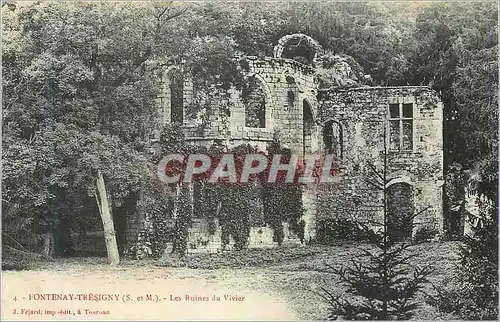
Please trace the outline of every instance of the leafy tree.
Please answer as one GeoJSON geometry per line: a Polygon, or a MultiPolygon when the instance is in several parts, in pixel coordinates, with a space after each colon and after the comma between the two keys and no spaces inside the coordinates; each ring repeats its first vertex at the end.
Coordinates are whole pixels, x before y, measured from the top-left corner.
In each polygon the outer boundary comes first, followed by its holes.
{"type": "Polygon", "coordinates": [[[26,175],[33,175],[32,179],[26,178],[26,183],[35,181],[33,196],[42,193],[43,199],[26,202],[26,207],[35,207],[33,213],[19,215],[13,209],[27,201],[18,198],[21,187],[7,185],[15,179],[7,177],[23,169],[3,173],[9,192],[5,199],[11,203],[3,222],[12,221],[13,226],[28,214],[28,222],[12,232],[15,236],[27,230],[37,233],[52,232],[55,224],[58,231],[68,234],[77,217],[86,215],[78,213],[88,196],[93,196],[97,187],[100,192],[99,204],[105,212],[103,187],[107,188],[110,208],[119,207],[130,193],[134,193],[141,179],[147,177],[146,164],[148,125],[155,122],[156,108],[154,100],[156,96],[155,76],[145,67],[145,62],[152,57],[155,41],[163,23],[176,14],[163,15],[167,9],[129,4],[87,3],[83,4],[36,4],[25,6],[11,6],[2,12],[10,21],[5,42],[9,50],[4,54],[3,64],[10,72],[4,79],[5,107],[3,111],[4,129],[3,142],[18,142],[17,146],[25,150],[20,154],[8,153],[13,158],[7,162],[18,168],[23,162],[19,157],[33,149],[39,149],[38,161],[29,162],[26,175]],[[45,229],[38,228],[42,220],[48,223],[45,229]],[[95,185],[101,172],[103,185],[95,185]]]}
{"type": "Polygon", "coordinates": [[[413,84],[430,85],[441,94],[444,104],[444,134],[445,164],[459,163],[467,169],[472,168],[474,163],[484,158],[490,159],[495,153],[497,139],[495,130],[498,120],[497,105],[498,89],[494,84],[498,84],[497,43],[496,27],[497,21],[497,8],[491,3],[475,3],[470,5],[460,4],[441,4],[422,8],[418,13],[414,33],[415,41],[408,57],[411,67],[406,78],[413,84]]]}

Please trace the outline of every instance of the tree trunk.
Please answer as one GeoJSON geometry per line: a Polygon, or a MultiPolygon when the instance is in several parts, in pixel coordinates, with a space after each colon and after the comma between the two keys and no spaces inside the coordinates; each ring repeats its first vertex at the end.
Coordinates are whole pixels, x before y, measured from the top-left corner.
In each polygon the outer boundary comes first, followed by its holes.
{"type": "Polygon", "coordinates": [[[44,248],[43,253],[46,258],[48,258],[54,255],[54,237],[53,233],[49,232],[47,232],[44,237],[44,248]]]}
{"type": "Polygon", "coordinates": [[[101,172],[99,169],[97,176],[96,187],[97,185],[97,192],[95,196],[103,224],[104,234],[106,245],[108,257],[108,264],[115,265],[119,263],[119,254],[116,239],[113,221],[110,211],[107,194],[103,177],[101,172]]]}

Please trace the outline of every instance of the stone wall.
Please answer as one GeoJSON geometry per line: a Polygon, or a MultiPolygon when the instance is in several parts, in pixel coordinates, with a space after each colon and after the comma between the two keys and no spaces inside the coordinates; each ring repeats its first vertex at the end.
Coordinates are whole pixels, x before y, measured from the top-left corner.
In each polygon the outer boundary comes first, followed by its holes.
{"type": "Polygon", "coordinates": [[[312,106],[317,107],[316,92],[316,86],[314,78],[314,70],[310,67],[290,59],[278,58],[268,58],[260,59],[256,57],[244,57],[248,65],[249,75],[256,77],[259,81],[264,90],[266,102],[266,128],[250,128],[245,126],[245,107],[238,92],[233,91],[234,106],[231,112],[230,126],[231,130],[231,138],[235,145],[245,142],[249,142],[265,149],[265,145],[260,142],[270,142],[273,138],[273,134],[277,133],[281,141],[282,145],[298,151],[302,150],[303,113],[302,104],[304,99],[309,100],[312,106]],[[288,94],[290,90],[294,94],[288,94]],[[293,95],[293,101],[289,98],[293,95]]]}
{"type": "Polygon", "coordinates": [[[443,143],[442,136],[442,104],[434,91],[426,87],[370,87],[347,90],[333,90],[323,91],[318,95],[322,106],[319,117],[322,125],[331,119],[338,122],[342,125],[344,155],[339,161],[339,168],[333,183],[320,186],[317,219],[345,216],[360,219],[375,226],[383,222],[383,193],[367,183],[366,179],[375,180],[377,176],[371,168],[370,163],[382,174],[384,167],[384,136],[390,141],[388,128],[389,104],[413,103],[413,130],[412,137],[413,147],[407,151],[388,151],[386,176],[389,181],[387,186],[397,183],[406,183],[412,187],[415,208],[417,212],[430,207],[415,219],[415,223],[432,227],[440,231],[442,230],[443,143]]]}
{"type": "MultiPolygon", "coordinates": [[[[303,105],[305,99],[311,110],[313,118],[317,113],[318,102],[316,98],[317,86],[315,79],[315,70],[311,67],[291,59],[281,58],[259,58],[251,56],[245,56],[239,60],[248,70],[247,76],[255,78],[263,89],[266,103],[265,124],[263,128],[245,126],[245,107],[240,92],[233,88],[225,93],[220,93],[220,101],[230,105],[230,115],[226,116],[215,107],[207,116],[208,121],[205,127],[201,127],[199,121],[188,118],[185,110],[183,124],[187,140],[197,144],[210,145],[216,139],[226,141],[230,147],[246,143],[257,146],[264,152],[268,143],[272,141],[274,134],[278,136],[284,146],[288,147],[297,152],[302,152],[303,138],[303,105]],[[293,101],[289,98],[293,95],[293,101]]],[[[159,111],[164,123],[170,122],[172,114],[170,100],[171,96],[170,89],[169,74],[182,67],[171,67],[165,67],[160,83],[160,93],[157,100],[159,107],[159,111]]],[[[183,96],[184,108],[193,101],[193,82],[186,76],[184,83],[184,92],[183,96]]],[[[312,148],[317,149],[317,138],[313,138],[312,148]]],[[[313,135],[317,135],[319,128],[314,124],[313,135]]]]}
{"type": "MultiPolygon", "coordinates": [[[[212,233],[209,232],[207,219],[193,219],[193,224],[188,230],[187,250],[189,254],[198,253],[217,253],[223,251],[220,227],[216,219],[216,231],[212,233]]],[[[273,241],[273,229],[264,225],[263,227],[251,227],[247,246],[249,249],[262,248],[271,248],[278,247],[278,243],[273,241]]],[[[284,223],[284,236],[283,245],[301,245],[301,243],[297,236],[290,231],[287,223],[284,223]]],[[[234,241],[231,236],[230,242],[225,248],[224,250],[231,250],[234,246],[234,241]]],[[[167,245],[166,253],[170,252],[172,245],[167,245]]]]}
{"type": "MultiPolygon", "coordinates": [[[[234,88],[219,94],[220,106],[230,106],[229,115],[215,107],[206,117],[207,123],[204,128],[195,120],[183,117],[183,125],[187,140],[195,144],[209,146],[216,140],[222,140],[229,148],[243,144],[249,144],[265,151],[273,138],[278,138],[282,146],[291,150],[295,154],[322,154],[328,150],[323,135],[326,122],[333,121],[340,128],[341,137],[341,149],[337,150],[337,167],[334,183],[304,186],[302,196],[303,202],[306,240],[314,239],[318,220],[343,216],[364,221],[375,227],[381,226],[383,214],[383,193],[365,180],[376,178],[371,163],[382,174],[384,169],[384,138],[391,143],[392,138],[389,123],[391,105],[403,109],[406,104],[411,104],[411,147],[388,151],[386,175],[389,187],[396,183],[408,185],[411,189],[415,210],[424,212],[414,220],[419,225],[442,230],[442,195],[443,173],[442,102],[430,88],[419,86],[397,87],[356,87],[342,90],[340,86],[320,90],[318,77],[332,75],[349,78],[346,63],[335,65],[325,72],[326,67],[322,65],[322,51],[319,45],[304,35],[298,34],[282,38],[275,49],[275,57],[262,58],[250,56],[236,58],[247,72],[247,77],[253,77],[261,87],[265,97],[265,127],[247,127],[245,121],[245,105],[240,91],[234,88]],[[298,37],[306,37],[316,48],[313,64],[308,65],[282,56],[284,45],[298,37]]],[[[195,243],[197,251],[211,251],[220,249],[220,232],[207,237],[202,223],[198,223],[190,230],[190,243],[195,243]]],[[[159,112],[164,122],[171,122],[170,92],[168,74],[179,67],[166,67],[160,82],[161,92],[158,98],[159,112]]],[[[259,228],[262,233],[251,232],[250,246],[272,245],[268,238],[269,228],[259,228]]],[[[193,101],[194,92],[192,80],[185,74],[183,96],[184,108],[193,101]]],[[[130,219],[134,227],[143,219],[135,217],[130,219]]],[[[400,119],[401,129],[408,124],[408,119],[400,119]]],[[[408,137],[399,136],[403,142],[408,142],[408,137]]],[[[131,230],[130,237],[137,233],[131,230]]]]}

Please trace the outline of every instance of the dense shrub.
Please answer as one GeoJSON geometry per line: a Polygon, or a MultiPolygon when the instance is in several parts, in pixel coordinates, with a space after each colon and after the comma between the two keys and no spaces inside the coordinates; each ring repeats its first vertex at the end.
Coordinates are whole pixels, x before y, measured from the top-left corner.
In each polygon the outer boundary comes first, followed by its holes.
{"type": "Polygon", "coordinates": [[[48,259],[40,254],[16,249],[7,245],[2,245],[2,270],[28,270],[33,268],[47,260],[48,259]]]}
{"type": "Polygon", "coordinates": [[[369,238],[365,230],[355,221],[345,218],[338,217],[336,218],[332,218],[319,220],[317,224],[317,234],[316,239],[318,243],[327,245],[332,244],[336,244],[340,240],[352,240],[356,241],[365,240],[369,238]]]}
{"type": "Polygon", "coordinates": [[[497,210],[495,206],[489,213],[483,213],[485,220],[483,228],[476,231],[474,237],[464,236],[464,244],[460,251],[460,264],[454,276],[435,286],[436,293],[428,296],[428,302],[437,307],[441,312],[451,313],[464,320],[498,320],[498,237],[497,210]]]}
{"type": "Polygon", "coordinates": [[[438,231],[434,228],[425,226],[420,228],[416,231],[414,238],[414,242],[416,243],[420,243],[429,241],[433,239],[438,233],[438,231]]]}

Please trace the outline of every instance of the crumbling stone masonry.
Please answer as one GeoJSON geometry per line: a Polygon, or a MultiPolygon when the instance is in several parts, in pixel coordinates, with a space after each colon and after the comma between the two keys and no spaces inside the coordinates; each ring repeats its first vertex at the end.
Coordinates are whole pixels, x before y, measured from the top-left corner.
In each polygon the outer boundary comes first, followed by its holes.
{"type": "MultiPolygon", "coordinates": [[[[441,232],[443,226],[442,212],[443,158],[442,133],[442,103],[432,90],[426,87],[369,87],[343,90],[321,90],[318,96],[321,102],[320,123],[338,122],[342,131],[342,150],[339,160],[339,170],[336,176],[337,181],[321,190],[317,197],[319,206],[316,219],[325,218],[333,215],[353,217],[374,225],[383,222],[383,193],[365,180],[377,179],[375,171],[382,175],[384,171],[384,151],[387,150],[386,176],[388,181],[387,186],[409,191],[408,195],[398,196],[409,200],[399,200],[398,211],[404,211],[404,203],[408,204],[418,212],[428,208],[415,218],[416,225],[414,232],[423,225],[441,232]],[[384,136],[386,143],[384,149],[384,136]]],[[[397,189],[388,189],[388,203],[397,189]]]]}
{"type": "MultiPolygon", "coordinates": [[[[278,138],[283,146],[300,155],[332,153],[336,155],[337,170],[334,182],[322,185],[312,184],[303,187],[303,199],[306,240],[315,239],[317,221],[330,218],[345,217],[364,221],[374,227],[380,226],[383,215],[383,193],[368,182],[384,172],[384,151],[388,151],[386,168],[388,209],[395,218],[406,213],[425,210],[413,220],[417,228],[423,226],[442,232],[443,139],[442,134],[442,103],[434,91],[426,86],[370,87],[363,83],[370,76],[355,74],[355,69],[344,56],[325,53],[316,40],[302,34],[284,36],[275,48],[273,57],[258,58],[250,56],[235,58],[246,66],[247,76],[260,87],[257,95],[262,95],[260,110],[252,111],[239,90],[231,89],[220,98],[231,108],[228,116],[216,110],[205,116],[205,127],[200,131],[200,119],[186,108],[193,100],[193,80],[182,72],[182,66],[165,65],[160,78],[161,92],[158,98],[159,112],[164,122],[182,122],[187,139],[195,144],[208,145],[219,139],[229,147],[247,143],[264,151],[273,138],[278,138]],[[183,77],[179,85],[179,74],[183,77]]],[[[199,232],[191,230],[200,240],[199,232]]],[[[274,244],[262,241],[258,244],[274,244]]]]}

